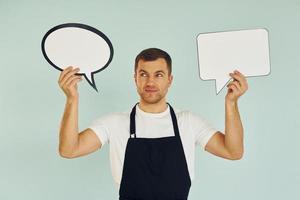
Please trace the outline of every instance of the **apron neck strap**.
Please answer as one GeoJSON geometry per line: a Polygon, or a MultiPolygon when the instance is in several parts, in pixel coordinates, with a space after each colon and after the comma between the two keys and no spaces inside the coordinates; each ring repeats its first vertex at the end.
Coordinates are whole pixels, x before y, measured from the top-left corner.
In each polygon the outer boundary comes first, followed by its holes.
{"type": "MultiPolygon", "coordinates": [[[[136,103],[134,107],[133,107],[131,112],[130,115],[130,137],[132,138],[136,138],[136,127],[135,123],[136,107],[138,103],[136,103]]],[[[169,105],[171,117],[172,119],[173,129],[176,137],[179,137],[179,129],[178,127],[176,115],[172,107],[168,102],[167,104],[169,105]]]]}

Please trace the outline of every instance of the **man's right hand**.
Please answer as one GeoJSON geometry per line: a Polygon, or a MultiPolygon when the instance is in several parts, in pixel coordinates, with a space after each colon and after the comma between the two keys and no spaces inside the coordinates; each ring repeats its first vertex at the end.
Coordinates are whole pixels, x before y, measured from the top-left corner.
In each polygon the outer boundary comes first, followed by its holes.
{"type": "Polygon", "coordinates": [[[82,77],[78,75],[76,75],[74,74],[80,71],[79,68],[74,68],[71,66],[66,68],[61,72],[58,82],[60,87],[63,91],[68,99],[76,99],[78,98],[77,83],[82,80],[82,77]]]}

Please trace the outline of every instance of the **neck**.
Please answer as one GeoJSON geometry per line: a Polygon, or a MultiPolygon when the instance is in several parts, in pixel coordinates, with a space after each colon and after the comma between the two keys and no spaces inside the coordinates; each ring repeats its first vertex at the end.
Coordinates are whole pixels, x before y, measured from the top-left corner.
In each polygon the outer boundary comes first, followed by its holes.
{"type": "Polygon", "coordinates": [[[166,110],[168,105],[166,103],[165,99],[162,99],[162,100],[156,103],[150,104],[152,103],[148,103],[142,100],[140,100],[139,104],[139,108],[145,112],[152,113],[160,113],[165,111],[166,110]]]}

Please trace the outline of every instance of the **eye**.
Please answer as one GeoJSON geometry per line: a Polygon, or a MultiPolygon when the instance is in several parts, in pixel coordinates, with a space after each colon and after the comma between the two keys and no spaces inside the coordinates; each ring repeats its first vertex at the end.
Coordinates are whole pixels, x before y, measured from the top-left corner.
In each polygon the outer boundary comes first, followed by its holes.
{"type": "Polygon", "coordinates": [[[146,75],[146,73],[140,73],[140,76],[145,77],[146,75]]]}
{"type": "Polygon", "coordinates": [[[159,77],[163,77],[163,74],[158,74],[155,76],[159,77]]]}

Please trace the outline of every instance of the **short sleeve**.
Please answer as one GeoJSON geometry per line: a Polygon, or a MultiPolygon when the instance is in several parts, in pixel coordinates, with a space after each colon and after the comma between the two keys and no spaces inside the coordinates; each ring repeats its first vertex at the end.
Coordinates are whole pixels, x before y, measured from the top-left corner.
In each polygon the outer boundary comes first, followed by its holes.
{"type": "Polygon", "coordinates": [[[109,134],[110,136],[109,130],[109,126],[111,119],[111,115],[107,115],[100,117],[92,121],[92,123],[87,127],[93,130],[95,132],[102,144],[103,147],[106,143],[109,143],[109,134]]]}
{"type": "Polygon", "coordinates": [[[198,146],[200,144],[203,149],[205,149],[205,147],[209,140],[217,131],[207,120],[200,116],[191,112],[189,112],[189,119],[191,130],[193,131],[195,138],[195,142],[198,146]]]}

